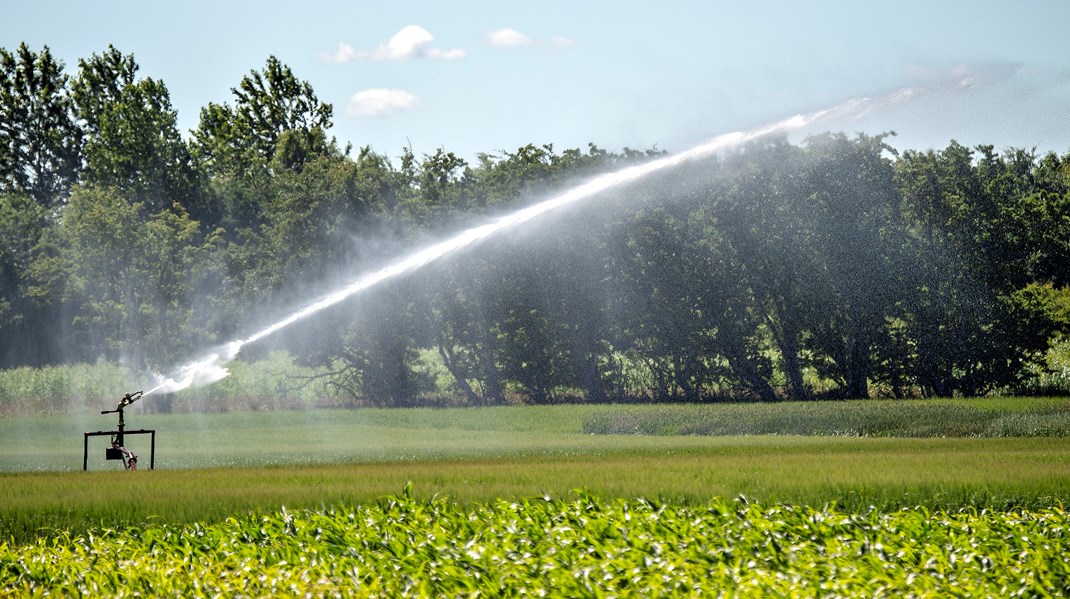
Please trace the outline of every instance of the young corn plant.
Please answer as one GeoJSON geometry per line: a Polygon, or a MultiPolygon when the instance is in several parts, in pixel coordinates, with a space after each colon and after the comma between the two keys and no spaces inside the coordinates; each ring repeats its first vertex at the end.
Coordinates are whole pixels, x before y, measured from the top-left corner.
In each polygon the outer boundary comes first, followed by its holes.
{"type": "Polygon", "coordinates": [[[102,531],[81,536],[61,535],[17,547],[0,544],[0,596],[88,595],[127,596],[531,596],[889,596],[1055,596],[1070,593],[1070,521],[1060,508],[1040,510],[931,512],[924,508],[886,512],[851,513],[833,507],[815,508],[718,499],[700,506],[682,506],[637,499],[605,501],[583,493],[567,499],[543,498],[462,506],[442,499],[419,501],[407,491],[370,505],[246,515],[215,525],[166,526],[102,531]]]}

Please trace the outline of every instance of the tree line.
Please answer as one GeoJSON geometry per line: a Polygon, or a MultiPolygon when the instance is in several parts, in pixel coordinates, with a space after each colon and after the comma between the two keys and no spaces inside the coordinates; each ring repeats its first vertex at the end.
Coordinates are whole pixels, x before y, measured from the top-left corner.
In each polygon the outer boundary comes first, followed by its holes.
{"type": "MultiPolygon", "coordinates": [[[[581,401],[841,398],[972,395],[1015,388],[1052,342],[1070,333],[1070,156],[950,144],[942,150],[896,152],[883,136],[829,133],[794,144],[783,138],[765,138],[730,153],[664,171],[371,290],[266,340],[251,355],[284,346],[304,364],[318,365],[336,388],[381,405],[411,405],[439,391],[424,365],[430,353],[451,375],[447,392],[465,403],[581,401]]],[[[109,360],[138,370],[170,368],[208,347],[233,339],[420,244],[527,205],[586,178],[649,160],[662,152],[530,145],[466,160],[444,149],[419,157],[405,148],[396,162],[370,148],[341,147],[330,134],[334,109],[275,57],[241,79],[228,101],[201,108],[198,128],[182,135],[164,82],[141,76],[133,56],[111,47],[68,70],[46,48],[35,52],[24,45],[0,55],[0,367],[109,360]]]]}

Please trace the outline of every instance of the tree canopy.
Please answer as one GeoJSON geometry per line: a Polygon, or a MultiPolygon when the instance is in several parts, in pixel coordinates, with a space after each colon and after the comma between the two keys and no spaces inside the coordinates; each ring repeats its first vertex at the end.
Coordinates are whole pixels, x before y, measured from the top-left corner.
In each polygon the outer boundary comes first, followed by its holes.
{"type": "MultiPolygon", "coordinates": [[[[303,363],[320,365],[335,386],[372,405],[413,405],[445,392],[453,403],[754,400],[969,395],[1016,388],[1052,342],[1070,334],[1070,156],[951,143],[944,149],[893,151],[886,137],[829,133],[794,144],[783,138],[763,138],[723,155],[665,170],[380,286],[264,341],[253,353],[285,347],[303,363]],[[425,366],[431,355],[451,381],[446,391],[425,366]]],[[[164,82],[140,75],[135,58],[112,47],[81,62],[69,76],[46,48],[36,53],[24,45],[0,55],[0,367],[109,359],[140,369],[166,369],[203,348],[238,337],[426,242],[530,204],[590,177],[655,158],[663,152],[531,145],[467,160],[444,148],[421,157],[404,148],[397,162],[367,146],[352,154],[329,136],[334,110],[275,56],[236,83],[231,100],[203,107],[196,130],[182,134],[164,82]]]]}

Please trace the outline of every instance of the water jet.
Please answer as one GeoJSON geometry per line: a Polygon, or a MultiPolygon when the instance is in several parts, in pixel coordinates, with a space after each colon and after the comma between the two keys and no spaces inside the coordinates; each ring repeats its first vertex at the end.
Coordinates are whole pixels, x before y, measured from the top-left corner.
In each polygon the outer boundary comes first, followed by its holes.
{"type": "Polygon", "coordinates": [[[472,227],[443,240],[412,252],[380,269],[359,277],[348,284],[314,301],[247,337],[233,340],[178,368],[169,376],[155,375],[155,384],[145,395],[175,392],[189,387],[212,383],[228,376],[226,364],[236,358],[244,347],[385,281],[418,269],[443,257],[473,246],[493,236],[549,213],[563,209],[609,190],[683,163],[739,148],[744,144],[769,135],[784,134],[802,129],[821,121],[857,117],[880,107],[898,103],[913,97],[917,92],[913,89],[896,90],[876,100],[869,98],[852,99],[832,107],[806,114],[800,114],[768,125],[723,134],[685,151],[595,177],[552,197],[486,223],[472,227]]]}

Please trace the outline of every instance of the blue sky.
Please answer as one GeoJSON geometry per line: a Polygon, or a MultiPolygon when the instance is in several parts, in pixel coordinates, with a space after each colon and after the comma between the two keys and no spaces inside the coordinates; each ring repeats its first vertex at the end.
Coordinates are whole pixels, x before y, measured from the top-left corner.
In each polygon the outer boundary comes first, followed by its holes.
{"type": "Polygon", "coordinates": [[[79,60],[113,45],[136,58],[142,74],[166,83],[183,132],[195,127],[203,105],[233,101],[230,92],[251,69],[262,69],[269,55],[275,55],[334,107],[334,137],[396,158],[407,145],[420,156],[443,148],[471,160],[480,152],[511,151],[527,143],[586,148],[589,141],[609,150],[658,147],[675,153],[727,131],[742,130],[861,97],[878,97],[904,87],[923,91],[916,99],[845,123],[826,123],[825,128],[874,133],[896,129],[895,146],[915,148],[944,147],[952,137],[963,143],[1070,152],[1070,0],[841,2],[757,1],[612,1],[463,2],[191,1],[178,2],[37,0],[4,2],[0,46],[11,50],[24,41],[35,51],[47,44],[73,75],[79,60]]]}

